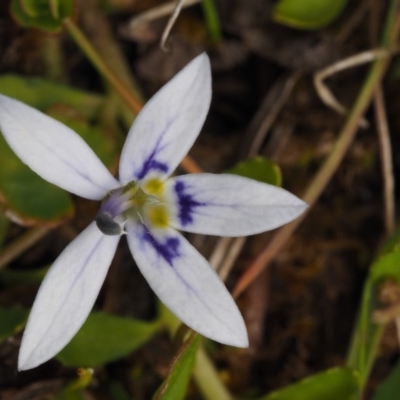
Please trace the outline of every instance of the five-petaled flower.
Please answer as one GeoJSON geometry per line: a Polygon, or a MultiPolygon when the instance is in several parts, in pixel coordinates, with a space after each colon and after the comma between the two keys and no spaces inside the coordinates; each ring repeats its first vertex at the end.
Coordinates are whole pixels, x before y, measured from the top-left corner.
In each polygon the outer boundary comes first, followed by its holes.
{"type": "Polygon", "coordinates": [[[240,347],[248,346],[247,332],[241,315],[233,299],[210,265],[177,230],[220,236],[240,236],[254,234],[275,228],[292,220],[306,209],[305,203],[283,189],[234,175],[194,174],[168,178],[188,151],[201,130],[208,111],[211,97],[211,76],[208,56],[202,54],[192,61],[157,93],[145,106],[134,122],[127,137],[120,160],[118,181],[112,176],[85,142],[69,128],[36,110],[16,100],[0,95],[0,128],[10,146],[23,162],[47,181],[84,198],[102,201],[97,217],[62,253],[48,272],[37,294],[24,334],[19,355],[19,370],[30,369],[48,360],[60,351],[72,338],[83,324],[93,306],[115,252],[121,235],[126,233],[129,247],[139,268],[158,297],[187,325],[205,336],[222,343],[240,347]]]}

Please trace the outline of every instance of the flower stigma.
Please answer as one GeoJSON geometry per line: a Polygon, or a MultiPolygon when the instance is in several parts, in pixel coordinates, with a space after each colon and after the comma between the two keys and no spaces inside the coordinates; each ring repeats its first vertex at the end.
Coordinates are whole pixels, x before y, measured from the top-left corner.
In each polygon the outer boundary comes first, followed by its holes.
{"type": "Polygon", "coordinates": [[[131,182],[121,188],[109,192],[109,193],[103,201],[99,211],[96,216],[95,221],[100,231],[106,235],[120,235],[125,234],[124,225],[128,219],[140,220],[142,222],[146,222],[156,228],[163,228],[169,226],[169,216],[167,208],[163,203],[162,195],[164,185],[162,181],[156,178],[151,178],[146,184],[143,190],[136,181],[131,182]]]}

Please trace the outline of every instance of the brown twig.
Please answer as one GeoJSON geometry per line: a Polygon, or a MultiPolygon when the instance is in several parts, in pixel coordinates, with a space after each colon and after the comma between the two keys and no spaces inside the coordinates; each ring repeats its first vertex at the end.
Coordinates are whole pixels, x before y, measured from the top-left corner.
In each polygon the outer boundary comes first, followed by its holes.
{"type": "Polygon", "coordinates": [[[121,81],[119,76],[117,76],[112,68],[106,63],[81,30],[72,19],[66,18],[63,22],[64,26],[80,48],[100,73],[112,86],[135,114],[139,113],[142,107],[142,103],[138,98],[134,97],[132,93],[123,81],[121,81]]]}
{"type": "Polygon", "coordinates": [[[338,33],[335,38],[335,40],[343,44],[355,29],[362,21],[366,13],[372,4],[374,0],[365,0],[361,2],[361,3],[357,5],[355,12],[348,18],[347,18],[342,27],[338,33]]]}
{"type": "Polygon", "coordinates": [[[183,169],[187,172],[190,173],[199,173],[203,172],[203,170],[189,155],[185,156],[183,160],[181,161],[180,166],[183,169]]]}
{"type": "MultiPolygon", "coordinates": [[[[282,84],[279,84],[279,91],[276,93],[271,90],[267,95],[265,101],[265,105],[268,106],[269,112],[264,115],[261,123],[256,131],[253,141],[248,153],[248,157],[251,157],[257,154],[267,134],[276,120],[286,102],[294,87],[298,81],[301,75],[297,72],[294,72],[286,78],[282,84]],[[271,93],[273,96],[273,101],[271,101],[271,93]]],[[[264,108],[260,109],[265,113],[264,108]]]]}
{"type": "Polygon", "coordinates": [[[98,52],[101,57],[105,60],[110,60],[112,63],[112,68],[114,72],[128,89],[134,94],[138,101],[143,102],[143,96],[138,83],[135,77],[132,73],[132,69],[115,37],[109,20],[101,8],[98,0],[79,0],[80,16],[80,21],[84,30],[94,47],[98,52]]]}
{"type": "Polygon", "coordinates": [[[50,232],[50,229],[42,227],[36,227],[28,230],[8,245],[1,251],[0,256],[0,269],[1,269],[8,265],[12,261],[34,244],[41,239],[48,233],[50,232]]]}

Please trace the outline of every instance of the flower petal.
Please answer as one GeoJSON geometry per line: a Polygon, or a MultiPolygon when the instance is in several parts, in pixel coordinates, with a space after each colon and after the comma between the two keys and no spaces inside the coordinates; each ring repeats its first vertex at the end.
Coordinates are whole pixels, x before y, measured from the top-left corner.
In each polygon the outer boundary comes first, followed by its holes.
{"type": "Polygon", "coordinates": [[[29,317],[22,341],[19,357],[19,369],[24,370],[36,367],[48,360],[59,352],[72,338],[80,328],[86,319],[94,304],[115,252],[120,236],[104,236],[93,221],[74,241],[70,243],[55,262],[47,274],[39,290],[29,317]]]}
{"type": "Polygon", "coordinates": [[[307,206],[302,200],[283,189],[243,177],[227,174],[192,174],[176,177],[168,180],[165,184],[165,200],[169,203],[170,225],[178,229],[190,232],[232,237],[249,235],[258,233],[276,228],[294,219],[304,212],[307,206]]]}
{"type": "Polygon", "coordinates": [[[68,127],[33,108],[21,102],[0,94],[0,129],[9,145],[19,158],[35,172],[44,179],[70,192],[89,199],[97,200],[102,199],[109,190],[119,187],[119,183],[110,173],[83,139],[68,127]]]}
{"type": "Polygon", "coordinates": [[[161,230],[149,230],[140,222],[129,222],[127,226],[129,246],[136,262],[141,271],[154,291],[164,304],[183,322],[191,328],[207,337],[222,343],[239,347],[248,347],[248,341],[246,329],[241,315],[233,299],[215,272],[208,263],[183,236],[174,230],[169,228],[161,230]]]}
{"type": "Polygon", "coordinates": [[[209,108],[211,97],[211,74],[208,56],[204,52],[191,62],[149,100],[132,125],[122,152],[120,164],[120,180],[124,184],[134,180],[142,180],[151,174],[165,177],[170,175],[191,147],[198,135],[204,122],[209,108]]]}

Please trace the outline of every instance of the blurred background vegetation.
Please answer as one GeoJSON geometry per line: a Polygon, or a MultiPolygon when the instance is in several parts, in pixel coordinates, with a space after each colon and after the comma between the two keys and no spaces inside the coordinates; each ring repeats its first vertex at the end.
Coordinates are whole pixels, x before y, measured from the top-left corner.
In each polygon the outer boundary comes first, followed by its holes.
{"type": "Polygon", "coordinates": [[[177,172],[229,172],[285,187],[311,204],[308,215],[279,230],[247,238],[233,239],[188,235],[192,244],[209,259],[236,298],[249,330],[249,349],[226,348],[189,332],[160,304],[137,269],[123,239],[95,307],[81,331],[56,358],[33,370],[18,373],[16,367],[21,334],[36,292],[48,268],[64,248],[96,215],[98,204],[72,196],[42,180],[18,160],[0,134],[0,395],[2,399],[87,399],[136,400],[159,399],[349,400],[353,399],[400,400],[399,332],[400,319],[400,234],[396,231],[398,194],[394,188],[400,165],[400,73],[398,32],[400,28],[399,0],[189,0],[185,1],[139,0],[7,0],[0,2],[0,93],[15,97],[65,123],[81,135],[114,174],[125,135],[143,103],[195,56],[205,50],[211,58],[213,77],[213,97],[211,109],[201,135],[177,172]],[[168,36],[163,34],[176,5],[183,7],[168,36]]]}

